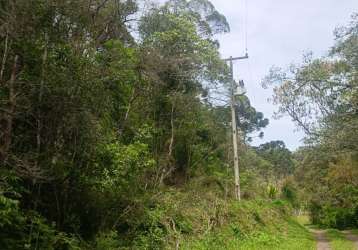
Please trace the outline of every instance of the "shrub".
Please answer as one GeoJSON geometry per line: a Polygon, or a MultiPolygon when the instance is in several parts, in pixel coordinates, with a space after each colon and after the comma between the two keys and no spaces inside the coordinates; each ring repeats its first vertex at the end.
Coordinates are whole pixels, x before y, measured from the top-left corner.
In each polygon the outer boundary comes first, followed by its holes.
{"type": "Polygon", "coordinates": [[[46,220],[34,211],[29,211],[25,212],[19,209],[19,201],[12,199],[0,194],[0,241],[1,249],[7,250],[18,249],[50,249],[62,250],[79,249],[79,242],[75,237],[59,232],[57,232],[53,226],[46,222],[46,220]]]}
{"type": "Polygon", "coordinates": [[[313,223],[324,227],[328,227],[340,229],[340,230],[348,228],[357,227],[358,225],[358,212],[357,214],[358,207],[352,209],[350,208],[335,207],[330,205],[325,205],[321,206],[316,204],[312,204],[310,208],[311,217],[313,223]]]}

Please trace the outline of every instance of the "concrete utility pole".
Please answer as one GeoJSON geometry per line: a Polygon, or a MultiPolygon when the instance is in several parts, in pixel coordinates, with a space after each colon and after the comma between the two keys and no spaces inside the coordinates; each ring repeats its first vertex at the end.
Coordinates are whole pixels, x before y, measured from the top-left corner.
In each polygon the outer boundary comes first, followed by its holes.
{"type": "Polygon", "coordinates": [[[248,54],[246,52],[246,55],[241,57],[235,57],[237,58],[230,57],[229,59],[225,59],[225,61],[229,61],[230,65],[230,70],[231,90],[230,88],[231,96],[231,102],[232,124],[232,131],[233,141],[234,161],[235,183],[235,194],[236,198],[240,201],[241,200],[240,179],[239,165],[238,158],[238,131],[236,122],[235,101],[235,96],[236,84],[234,80],[233,67],[233,62],[237,60],[247,59],[248,58],[248,54]]]}

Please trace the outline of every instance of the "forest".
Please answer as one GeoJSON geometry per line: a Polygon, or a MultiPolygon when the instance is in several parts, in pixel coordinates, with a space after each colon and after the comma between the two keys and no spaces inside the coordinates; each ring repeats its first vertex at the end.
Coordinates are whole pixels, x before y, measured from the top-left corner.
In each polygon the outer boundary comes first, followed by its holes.
{"type": "Polygon", "coordinates": [[[287,115],[305,134],[304,145],[292,152],[281,139],[252,146],[251,139],[265,136],[263,129],[269,125],[269,117],[253,107],[247,95],[234,96],[238,131],[241,201],[235,197],[232,133],[232,116],[230,104],[231,82],[229,65],[223,60],[217,35],[230,32],[230,26],[225,16],[208,0],[169,0],[162,4],[136,0],[0,0],[0,249],[106,250],[121,249],[316,249],[315,231],[323,230],[333,249],[355,249],[353,243],[345,239],[344,230],[350,230],[350,236],[358,235],[358,13],[352,13],[349,23],[334,30],[334,45],[326,56],[316,57],[309,53],[305,54],[302,63],[268,69],[266,76],[259,85],[274,92],[272,100],[277,107],[276,117],[287,115]]]}

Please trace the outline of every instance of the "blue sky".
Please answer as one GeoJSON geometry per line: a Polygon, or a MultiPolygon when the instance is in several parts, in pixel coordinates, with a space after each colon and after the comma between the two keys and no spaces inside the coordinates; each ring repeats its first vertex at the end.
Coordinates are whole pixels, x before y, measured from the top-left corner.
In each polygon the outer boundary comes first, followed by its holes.
{"type": "Polygon", "coordinates": [[[358,0],[211,0],[217,10],[226,16],[231,28],[231,33],[218,36],[221,46],[222,57],[239,56],[245,53],[245,35],[247,31],[247,43],[250,60],[235,62],[235,79],[244,79],[252,105],[259,111],[263,112],[270,121],[270,125],[264,130],[265,138],[253,140],[255,145],[274,140],[283,140],[292,151],[302,144],[303,132],[298,130],[288,116],[277,120],[272,118],[273,112],[278,108],[266,101],[273,95],[271,90],[263,89],[260,85],[261,80],[273,65],[284,67],[292,63],[300,63],[304,52],[312,51],[318,57],[325,55],[334,42],[333,30],[338,26],[344,25],[349,22],[351,14],[358,11],[358,0]],[[245,2],[247,2],[247,13],[246,11],[245,2]],[[248,17],[245,22],[246,12],[248,17]]]}

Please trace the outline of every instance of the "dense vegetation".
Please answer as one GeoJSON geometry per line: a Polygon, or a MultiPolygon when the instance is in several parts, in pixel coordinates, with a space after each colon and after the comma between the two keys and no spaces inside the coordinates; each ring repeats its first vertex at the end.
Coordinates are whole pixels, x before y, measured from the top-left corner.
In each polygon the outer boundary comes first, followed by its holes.
{"type": "MultiPolygon", "coordinates": [[[[232,149],[230,139],[229,72],[226,64],[220,57],[216,35],[231,30],[225,18],[208,0],[170,0],[162,5],[130,0],[0,0],[0,249],[199,249],[209,249],[213,246],[231,249],[256,249],[259,244],[285,249],[289,245],[299,250],[303,243],[309,250],[314,244],[308,231],[289,218],[295,209],[309,208],[314,222],[333,227],[358,226],[357,139],[357,19],[348,27],[337,33],[337,44],[329,58],[310,60],[294,71],[294,80],[286,81],[276,90],[280,111],[289,113],[309,134],[309,145],[294,153],[290,152],[280,140],[254,147],[247,144],[269,121],[252,106],[246,96],[237,97],[236,111],[241,118],[237,122],[241,130],[240,159],[243,202],[238,203],[233,196],[232,149]],[[305,122],[316,107],[324,107],[328,111],[318,110],[317,126],[305,122]],[[328,199],[319,199],[324,192],[328,199]],[[301,109],[291,111],[292,105],[301,109]]],[[[281,76],[274,73],[270,79],[281,76]]]]}
{"type": "MultiPolygon", "coordinates": [[[[218,52],[218,43],[212,36],[230,30],[225,18],[207,1],[170,1],[162,6],[152,5],[138,12],[138,3],[134,1],[106,1],[8,0],[0,3],[1,101],[0,118],[1,134],[0,157],[1,162],[0,225],[1,247],[7,249],[47,249],[86,248],[107,249],[123,247],[150,249],[172,244],[180,234],[194,230],[193,220],[199,220],[196,230],[209,232],[217,223],[217,204],[211,202],[219,197],[232,198],[232,173],[228,167],[231,163],[229,134],[230,111],[228,105],[216,105],[215,90],[228,91],[228,71],[218,52]],[[189,188],[191,184],[195,186],[199,203],[204,202],[201,213],[190,219],[195,213],[185,209],[196,198],[180,193],[189,188]],[[205,186],[217,194],[205,198],[205,186]]],[[[246,139],[254,132],[267,125],[268,121],[250,105],[249,99],[242,96],[237,111],[245,118],[238,121],[246,139]]],[[[243,170],[243,187],[254,187],[257,182],[252,174],[243,170]]],[[[255,196],[256,189],[246,195],[255,196]]]]}
{"type": "Polygon", "coordinates": [[[306,55],[302,65],[293,65],[286,71],[275,68],[267,78],[264,84],[281,84],[276,86],[274,100],[279,106],[278,115],[287,114],[307,133],[306,146],[299,149],[295,154],[297,161],[296,180],[302,195],[302,199],[307,203],[313,222],[327,227],[344,228],[358,226],[358,132],[358,14],[353,14],[351,23],[347,27],[336,28],[336,42],[327,57],[315,59],[311,54],[306,55]]]}

